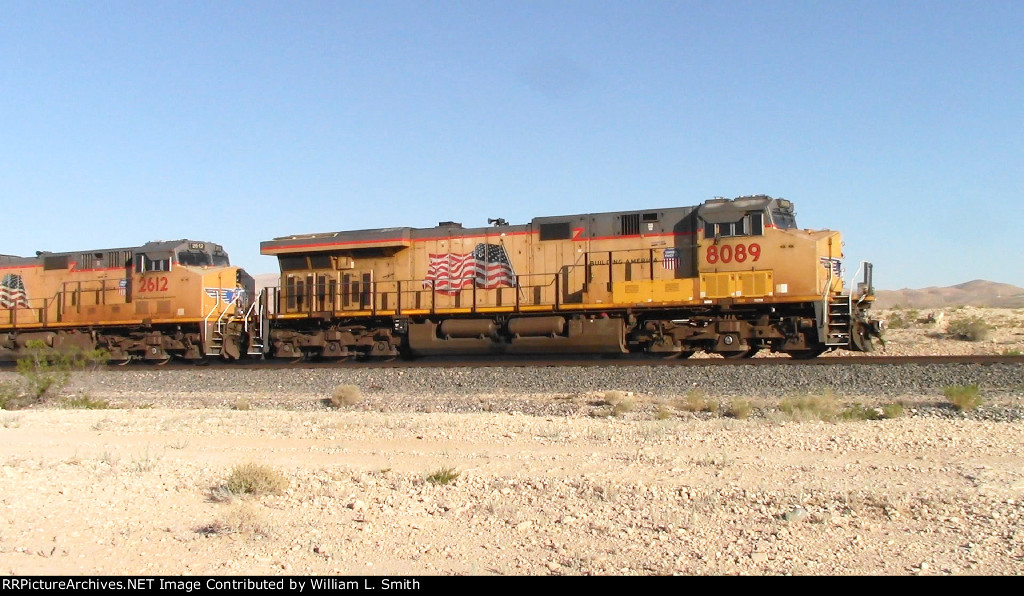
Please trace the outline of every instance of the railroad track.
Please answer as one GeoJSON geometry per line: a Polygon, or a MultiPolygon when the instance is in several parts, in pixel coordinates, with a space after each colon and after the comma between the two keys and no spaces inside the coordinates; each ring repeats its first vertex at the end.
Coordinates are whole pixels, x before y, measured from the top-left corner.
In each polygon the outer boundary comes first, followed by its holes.
{"type": "MultiPolygon", "coordinates": [[[[682,359],[669,359],[640,355],[623,355],[619,357],[554,357],[550,358],[481,356],[477,357],[429,357],[410,360],[398,359],[383,361],[308,361],[292,362],[281,360],[259,360],[235,362],[211,361],[201,364],[182,362],[173,362],[160,366],[139,362],[126,366],[110,366],[108,370],[137,371],[141,369],[162,370],[230,369],[237,370],[313,369],[332,368],[340,369],[393,368],[478,368],[483,367],[544,368],[567,367],[691,367],[736,366],[759,367],[800,366],[902,365],[913,364],[933,365],[937,364],[1024,365],[1024,356],[977,355],[905,356],[828,356],[810,360],[799,360],[783,357],[768,357],[744,359],[730,359],[715,357],[682,359]]],[[[0,363],[0,370],[14,368],[14,362],[0,363]]]]}

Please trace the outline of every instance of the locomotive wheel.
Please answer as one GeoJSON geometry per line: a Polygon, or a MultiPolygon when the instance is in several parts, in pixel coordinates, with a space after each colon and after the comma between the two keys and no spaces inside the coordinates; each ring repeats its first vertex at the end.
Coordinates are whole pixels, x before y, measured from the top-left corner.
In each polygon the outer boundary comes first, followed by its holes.
{"type": "Polygon", "coordinates": [[[646,357],[654,359],[670,360],[682,358],[686,358],[693,354],[693,352],[680,351],[678,352],[651,352],[645,351],[639,353],[646,357]]]}
{"type": "Polygon", "coordinates": [[[799,360],[808,360],[813,359],[825,352],[827,348],[821,347],[802,350],[798,350],[787,352],[787,353],[792,359],[799,360]]]}
{"type": "Polygon", "coordinates": [[[106,362],[110,365],[119,366],[126,366],[131,362],[131,358],[117,359],[110,359],[106,362]]]}
{"type": "Polygon", "coordinates": [[[757,348],[751,348],[745,351],[729,352],[716,352],[724,358],[729,359],[739,359],[748,358],[752,357],[755,352],[759,349],[757,348]]]}
{"type": "Polygon", "coordinates": [[[151,362],[153,365],[158,366],[163,366],[167,364],[171,361],[172,357],[170,356],[166,356],[168,357],[161,359],[148,361],[151,362]]]}

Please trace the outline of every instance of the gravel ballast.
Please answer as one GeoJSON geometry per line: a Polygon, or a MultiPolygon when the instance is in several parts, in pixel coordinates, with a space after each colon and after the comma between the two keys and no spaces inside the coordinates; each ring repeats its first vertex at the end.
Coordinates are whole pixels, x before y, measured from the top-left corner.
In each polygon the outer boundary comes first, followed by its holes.
{"type": "Polygon", "coordinates": [[[1024,396],[1024,364],[876,364],[840,366],[806,365],[764,366],[695,366],[555,367],[539,368],[487,366],[455,368],[354,368],[225,369],[163,370],[140,366],[130,370],[96,371],[79,378],[82,391],[101,393],[135,406],[155,396],[185,406],[231,405],[231,400],[250,398],[255,406],[300,409],[318,408],[339,384],[357,386],[365,399],[364,409],[443,412],[514,411],[535,415],[584,413],[577,404],[609,390],[629,392],[651,407],[684,396],[695,390],[715,399],[752,399],[776,403],[781,399],[808,394],[823,394],[877,405],[897,401],[920,406],[923,414],[939,415],[950,412],[942,392],[950,386],[978,385],[989,404],[971,414],[975,416],[1018,417],[1022,415],[1019,398],[1024,396]],[[531,399],[538,395],[560,398],[553,401],[531,399]]]}

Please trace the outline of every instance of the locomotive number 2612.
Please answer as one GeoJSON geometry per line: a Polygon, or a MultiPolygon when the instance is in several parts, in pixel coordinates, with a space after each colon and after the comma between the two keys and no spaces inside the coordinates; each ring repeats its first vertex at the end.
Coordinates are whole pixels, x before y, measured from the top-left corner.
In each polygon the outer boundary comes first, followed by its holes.
{"type": "Polygon", "coordinates": [[[151,292],[165,292],[168,288],[168,277],[145,277],[139,280],[139,285],[138,290],[140,293],[151,292]]]}
{"type": "Polygon", "coordinates": [[[720,262],[725,263],[733,262],[733,261],[742,263],[749,259],[755,262],[759,260],[761,249],[760,245],[756,243],[752,243],[748,245],[741,244],[716,246],[716,245],[709,246],[706,252],[706,261],[711,264],[720,262]]]}

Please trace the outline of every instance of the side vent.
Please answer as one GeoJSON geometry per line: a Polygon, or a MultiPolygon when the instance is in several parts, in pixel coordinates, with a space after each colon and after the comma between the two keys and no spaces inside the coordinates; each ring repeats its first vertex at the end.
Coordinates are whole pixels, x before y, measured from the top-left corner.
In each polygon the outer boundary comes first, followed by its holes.
{"type": "Polygon", "coordinates": [[[640,214],[621,215],[621,235],[625,236],[634,235],[640,235],[640,214]]]}

